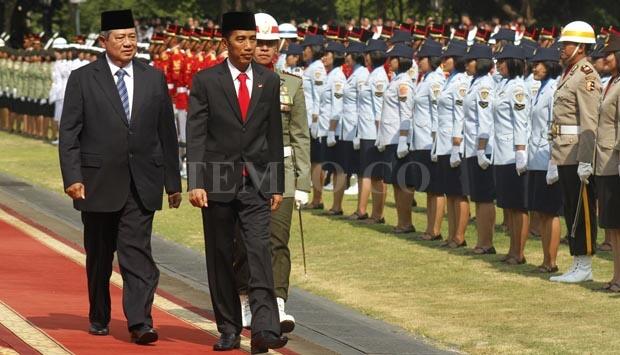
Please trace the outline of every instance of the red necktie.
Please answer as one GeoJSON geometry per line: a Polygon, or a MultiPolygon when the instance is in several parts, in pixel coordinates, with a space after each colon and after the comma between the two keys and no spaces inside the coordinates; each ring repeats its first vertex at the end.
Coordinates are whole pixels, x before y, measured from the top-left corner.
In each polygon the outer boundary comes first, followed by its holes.
{"type": "Polygon", "coordinates": [[[241,112],[243,122],[245,122],[247,118],[247,113],[250,101],[249,92],[246,83],[246,81],[248,78],[247,74],[243,73],[240,73],[237,78],[240,83],[238,94],[238,101],[241,112]]]}
{"type": "MultiPolygon", "coordinates": [[[[246,81],[248,78],[247,74],[243,73],[240,73],[237,78],[240,83],[238,95],[238,102],[240,109],[243,123],[247,118],[247,113],[249,106],[250,99],[249,94],[248,87],[247,89],[246,81]]],[[[243,166],[242,176],[248,176],[248,172],[246,166],[243,166]]]]}

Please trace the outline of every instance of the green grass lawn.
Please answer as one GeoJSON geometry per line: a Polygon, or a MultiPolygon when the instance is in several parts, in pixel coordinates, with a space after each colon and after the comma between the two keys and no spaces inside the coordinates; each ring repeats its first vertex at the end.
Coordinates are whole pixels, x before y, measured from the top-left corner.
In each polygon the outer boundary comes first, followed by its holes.
{"type": "MultiPolygon", "coordinates": [[[[441,346],[477,354],[518,353],[522,354],[617,353],[620,348],[620,295],[602,293],[595,290],[612,277],[611,254],[601,254],[594,258],[595,282],[578,285],[551,284],[546,278],[530,272],[542,261],[540,240],[530,240],[526,250],[527,265],[509,267],[496,261],[499,256],[470,256],[463,250],[451,251],[439,248],[437,242],[420,242],[409,236],[397,236],[389,233],[396,216],[390,195],[386,212],[387,225],[369,227],[338,219],[332,219],[307,212],[303,213],[308,269],[307,278],[303,274],[298,218],[294,214],[290,246],[293,259],[292,284],[354,308],[365,314],[400,326],[416,334],[430,338],[441,346]]],[[[59,193],[62,189],[56,149],[50,145],[0,132],[0,170],[59,193]]],[[[156,233],[200,251],[204,250],[200,213],[185,201],[179,210],[164,210],[156,215],[154,228],[156,233]]],[[[567,246],[561,246],[558,263],[562,271],[572,263],[567,246]]],[[[495,239],[498,252],[507,252],[509,240],[503,232],[497,232],[495,239]]],[[[419,230],[424,230],[425,214],[421,209],[414,212],[414,222],[419,230]]],[[[469,225],[466,237],[470,245],[475,245],[475,226],[469,225]]],[[[355,210],[355,199],[346,195],[345,214],[355,210]]],[[[416,194],[417,201],[423,206],[425,199],[424,194],[416,194]]],[[[327,192],[325,203],[329,206],[331,196],[327,192]]],[[[441,233],[447,236],[447,220],[441,233]]],[[[604,237],[601,230],[598,241],[604,237]]]]}

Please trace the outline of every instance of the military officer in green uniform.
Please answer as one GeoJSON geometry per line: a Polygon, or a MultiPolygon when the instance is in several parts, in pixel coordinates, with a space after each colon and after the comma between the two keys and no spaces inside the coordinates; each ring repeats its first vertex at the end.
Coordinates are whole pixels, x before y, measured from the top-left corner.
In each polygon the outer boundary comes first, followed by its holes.
{"type": "MultiPolygon", "coordinates": [[[[280,208],[271,214],[271,226],[272,260],[275,292],[278,304],[282,333],[289,333],[294,329],[295,321],[293,317],[285,313],[285,304],[288,298],[289,280],[291,267],[290,254],[288,246],[292,217],[295,206],[299,207],[308,202],[309,192],[311,188],[310,179],[310,139],[302,81],[301,77],[288,73],[278,71],[281,83],[280,92],[284,149],[285,179],[285,191],[280,208]]],[[[254,56],[255,61],[273,70],[275,61],[278,57],[278,43],[279,39],[278,24],[272,16],[264,13],[255,14],[258,42],[254,56]]],[[[236,243],[235,268],[242,309],[242,325],[247,328],[251,323],[251,313],[247,293],[248,274],[245,260],[245,251],[242,243],[236,243]]]]}

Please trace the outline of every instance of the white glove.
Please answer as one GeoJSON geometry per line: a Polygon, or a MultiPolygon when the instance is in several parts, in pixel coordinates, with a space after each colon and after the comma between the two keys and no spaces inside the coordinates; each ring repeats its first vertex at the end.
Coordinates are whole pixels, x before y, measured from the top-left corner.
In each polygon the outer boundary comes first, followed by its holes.
{"type": "Polygon", "coordinates": [[[450,158],[450,166],[453,168],[455,168],[459,166],[461,162],[460,151],[460,147],[458,146],[452,146],[452,152],[450,158]]]}
{"type": "Polygon", "coordinates": [[[310,133],[312,138],[314,139],[318,138],[318,122],[312,122],[310,128],[310,133]]]}
{"type": "Polygon", "coordinates": [[[20,97],[20,99],[22,102],[25,101],[25,97],[21,96],[23,97],[20,97]]]}
{"type": "Polygon", "coordinates": [[[354,150],[359,150],[361,145],[360,139],[359,137],[355,137],[353,140],[353,146],[354,150]]]}
{"type": "Polygon", "coordinates": [[[299,190],[295,190],[294,198],[295,200],[296,206],[298,209],[303,205],[307,204],[309,200],[309,194],[306,192],[299,190]]]}
{"type": "Polygon", "coordinates": [[[409,152],[409,149],[406,136],[399,136],[399,140],[397,148],[397,157],[400,159],[404,158],[409,152]]]}
{"type": "Polygon", "coordinates": [[[15,88],[12,89],[13,93],[13,96],[16,97],[17,93],[17,89],[15,88]]]}
{"type": "Polygon", "coordinates": [[[550,159],[548,166],[546,177],[546,181],[548,185],[551,185],[557,182],[559,179],[558,169],[556,164],[554,164],[550,159]]]}
{"type": "Polygon", "coordinates": [[[335,131],[328,131],[328,134],[326,142],[328,147],[332,147],[336,145],[335,131]]]}
{"type": "Polygon", "coordinates": [[[577,173],[580,179],[583,183],[587,184],[589,183],[588,179],[593,173],[593,168],[591,164],[587,163],[579,162],[577,173]]]}
{"type": "Polygon", "coordinates": [[[516,150],[515,155],[516,169],[517,173],[519,176],[524,173],[527,169],[527,152],[524,150],[516,150]]]}
{"type": "Polygon", "coordinates": [[[47,104],[47,99],[41,99],[40,102],[41,105],[43,105],[47,104]]]}
{"type": "Polygon", "coordinates": [[[486,170],[491,164],[491,163],[490,159],[488,159],[485,153],[487,152],[483,149],[480,150],[477,150],[477,157],[478,165],[479,165],[481,169],[486,170]]]}
{"type": "Polygon", "coordinates": [[[375,147],[376,146],[378,151],[380,152],[384,152],[385,150],[385,145],[382,145],[379,140],[378,138],[375,143],[375,147]]]}

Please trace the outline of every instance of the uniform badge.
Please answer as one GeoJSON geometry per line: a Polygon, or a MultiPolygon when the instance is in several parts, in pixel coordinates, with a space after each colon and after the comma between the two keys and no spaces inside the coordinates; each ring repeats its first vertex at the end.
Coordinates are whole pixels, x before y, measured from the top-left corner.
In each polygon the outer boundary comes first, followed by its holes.
{"type": "Polygon", "coordinates": [[[460,98],[464,98],[467,92],[467,86],[460,86],[457,93],[460,98]]]}
{"type": "Polygon", "coordinates": [[[315,71],[314,76],[314,81],[316,85],[323,85],[323,77],[321,72],[319,71],[315,71]]]}
{"type": "Polygon", "coordinates": [[[486,88],[484,88],[479,91],[480,98],[484,101],[487,101],[490,95],[490,90],[486,88]]]}
{"type": "Polygon", "coordinates": [[[514,108],[517,112],[518,111],[524,110],[526,106],[525,103],[525,94],[523,90],[517,90],[514,95],[514,101],[515,99],[514,108]]]}
{"type": "Polygon", "coordinates": [[[383,81],[379,81],[374,84],[375,92],[375,96],[381,98],[379,97],[383,97],[383,94],[385,89],[385,85],[383,81]]]}
{"type": "Polygon", "coordinates": [[[409,92],[409,88],[407,84],[400,84],[398,90],[398,95],[399,101],[404,102],[408,99],[407,98],[409,92]]]}
{"type": "Polygon", "coordinates": [[[587,65],[583,64],[580,69],[584,74],[588,75],[592,73],[593,71],[593,69],[587,65]]]}
{"type": "Polygon", "coordinates": [[[478,101],[479,106],[484,109],[486,109],[488,107],[489,103],[488,101],[478,101]]]}
{"type": "Polygon", "coordinates": [[[586,90],[589,91],[594,91],[596,87],[595,81],[591,80],[587,80],[586,83],[586,90]]]}
{"type": "Polygon", "coordinates": [[[459,106],[463,106],[463,100],[459,99],[458,98],[455,102],[456,105],[459,106]]]}
{"type": "Polygon", "coordinates": [[[343,96],[343,84],[339,82],[338,82],[334,84],[334,96],[338,99],[342,98],[343,96]]]}
{"type": "Polygon", "coordinates": [[[433,97],[436,98],[438,97],[441,91],[441,85],[438,83],[436,83],[431,85],[431,89],[433,97]]]}

